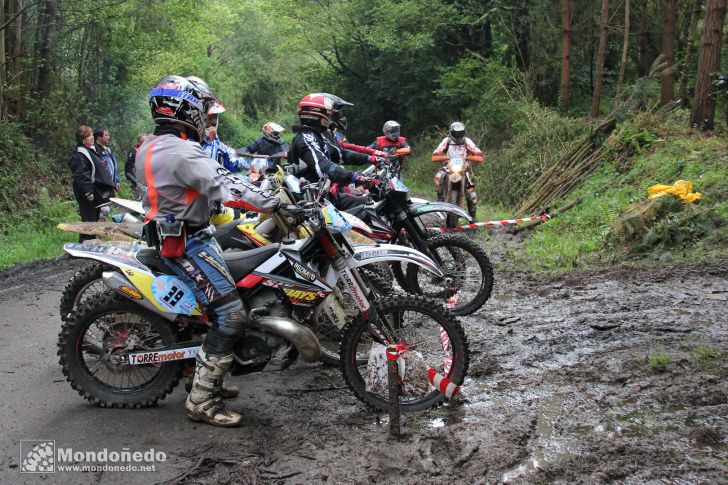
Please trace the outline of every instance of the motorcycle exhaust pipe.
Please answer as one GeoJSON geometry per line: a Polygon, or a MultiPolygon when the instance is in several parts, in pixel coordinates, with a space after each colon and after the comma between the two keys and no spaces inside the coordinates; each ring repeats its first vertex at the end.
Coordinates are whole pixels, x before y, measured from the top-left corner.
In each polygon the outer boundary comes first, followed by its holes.
{"type": "Polygon", "coordinates": [[[286,339],[294,345],[298,351],[300,358],[305,362],[315,362],[319,360],[320,356],[320,344],[315,334],[311,329],[288,318],[269,316],[263,316],[255,319],[250,322],[251,327],[270,332],[281,337],[286,339]]]}

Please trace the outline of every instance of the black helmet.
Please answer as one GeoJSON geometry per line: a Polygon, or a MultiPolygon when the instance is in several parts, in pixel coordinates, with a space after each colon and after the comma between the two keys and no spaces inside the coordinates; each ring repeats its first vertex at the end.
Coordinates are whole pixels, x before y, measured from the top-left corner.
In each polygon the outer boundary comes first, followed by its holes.
{"type": "Polygon", "coordinates": [[[197,141],[202,140],[207,122],[207,114],[209,105],[216,100],[208,86],[198,78],[190,80],[180,76],[170,75],[161,79],[150,92],[148,99],[154,121],[158,125],[162,124],[179,123],[191,129],[193,133],[197,135],[197,141]]]}
{"type": "Polygon", "coordinates": [[[455,122],[451,124],[449,133],[452,139],[458,144],[462,144],[465,140],[465,125],[461,122],[455,122]]]}

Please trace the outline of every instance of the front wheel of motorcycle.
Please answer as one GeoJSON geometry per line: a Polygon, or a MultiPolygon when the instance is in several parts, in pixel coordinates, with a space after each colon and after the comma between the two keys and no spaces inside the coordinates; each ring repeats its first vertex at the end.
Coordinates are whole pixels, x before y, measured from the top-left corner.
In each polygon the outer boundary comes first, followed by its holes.
{"type": "Polygon", "coordinates": [[[428,374],[431,368],[457,385],[461,385],[466,375],[469,361],[468,343],[462,327],[453,315],[432,299],[411,295],[396,295],[375,300],[372,310],[376,312],[376,317],[371,324],[363,318],[357,318],[345,327],[341,348],[341,368],[346,383],[360,400],[371,407],[381,410],[388,410],[387,359],[385,353],[387,344],[399,344],[404,351],[399,357],[406,363],[399,391],[401,412],[411,412],[433,408],[443,403],[445,397],[430,384],[428,374]]]}
{"type": "Polygon", "coordinates": [[[58,342],[58,354],[62,371],[71,385],[81,396],[100,407],[135,408],[152,406],[169,394],[179,382],[183,367],[180,361],[134,365],[118,361],[118,357],[131,351],[148,351],[171,345],[177,341],[175,331],[167,321],[110,290],[90,297],[72,311],[62,327],[58,342]]]}
{"type": "Polygon", "coordinates": [[[413,264],[409,264],[407,270],[407,284],[411,292],[443,301],[446,307],[457,316],[469,315],[481,308],[490,297],[494,282],[494,276],[491,263],[483,248],[467,237],[454,234],[441,234],[425,240],[430,254],[440,267],[445,276],[438,277],[413,264]]]}

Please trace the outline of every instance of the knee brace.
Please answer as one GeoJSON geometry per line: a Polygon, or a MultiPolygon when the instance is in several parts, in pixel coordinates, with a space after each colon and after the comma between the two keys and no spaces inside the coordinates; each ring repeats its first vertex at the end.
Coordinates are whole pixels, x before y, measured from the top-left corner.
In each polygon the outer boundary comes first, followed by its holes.
{"type": "Polygon", "coordinates": [[[235,291],[209,303],[208,308],[212,325],[205,338],[204,344],[210,353],[219,355],[229,353],[234,346],[237,339],[241,336],[246,325],[248,316],[242,302],[235,291]]]}

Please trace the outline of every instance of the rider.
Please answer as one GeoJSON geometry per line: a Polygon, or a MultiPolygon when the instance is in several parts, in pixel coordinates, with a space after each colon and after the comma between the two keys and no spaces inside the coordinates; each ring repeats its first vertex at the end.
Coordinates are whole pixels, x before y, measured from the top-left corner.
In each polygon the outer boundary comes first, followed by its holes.
{"type": "MultiPolygon", "coordinates": [[[[236,291],[235,283],[226,265],[209,221],[212,208],[230,197],[221,168],[211,161],[199,144],[205,133],[208,110],[216,99],[204,82],[197,83],[180,76],[165,76],[150,92],[148,98],[156,128],[153,135],[139,148],[136,159],[136,170],[141,183],[148,188],[143,199],[147,222],[155,221],[145,226],[146,236],[160,234],[160,253],[164,261],[193,291],[199,302],[206,307],[211,325],[198,354],[192,389],[185,403],[186,414],[193,420],[220,426],[237,426],[242,418],[240,414],[226,409],[221,394],[223,377],[233,362],[233,346],[247,324],[247,312],[236,291]]],[[[260,212],[275,212],[288,216],[296,212],[292,206],[282,207],[278,199],[246,183],[240,196],[246,204],[260,212]]]]}
{"type": "MultiPolygon", "coordinates": [[[[438,201],[443,201],[445,189],[444,185],[447,161],[452,157],[461,157],[475,163],[483,163],[483,156],[482,152],[471,139],[465,136],[465,125],[461,122],[453,122],[450,126],[449,135],[445,137],[434,151],[432,157],[432,161],[436,163],[442,162],[443,166],[439,169],[435,175],[434,180],[438,201]]],[[[467,203],[469,214],[474,218],[476,217],[477,205],[477,195],[475,191],[475,186],[474,177],[472,172],[469,168],[466,175],[466,190],[464,195],[467,203]]]]}
{"type": "Polygon", "coordinates": [[[401,125],[397,121],[389,120],[383,126],[383,136],[379,136],[370,146],[371,148],[385,152],[390,156],[395,156],[396,151],[396,160],[399,164],[400,173],[404,166],[404,157],[410,154],[411,148],[405,137],[400,136],[401,125]]]}
{"type": "MultiPolygon", "coordinates": [[[[275,122],[268,122],[263,125],[262,130],[263,136],[258,138],[246,147],[238,152],[245,156],[253,157],[255,154],[262,155],[271,155],[288,152],[285,142],[281,138],[281,134],[286,130],[275,122]]],[[[268,158],[268,170],[274,170],[284,156],[278,156],[273,158],[268,158]]]]}
{"type": "MultiPolygon", "coordinates": [[[[317,182],[323,177],[328,177],[334,182],[344,185],[351,183],[358,185],[372,185],[372,179],[347,170],[340,166],[340,162],[349,163],[345,158],[363,154],[341,150],[336,143],[329,138],[333,136],[329,130],[334,108],[334,103],[328,95],[321,93],[315,93],[304,96],[298,105],[298,114],[301,125],[292,127],[295,135],[288,157],[290,164],[287,170],[311,182],[317,182]]],[[[343,209],[361,204],[356,197],[341,197],[337,206],[343,209]]]]}
{"type": "MultiPolygon", "coordinates": [[[[207,153],[209,158],[215,160],[222,166],[231,172],[240,172],[247,171],[250,167],[249,162],[236,154],[235,150],[229,147],[222,142],[217,135],[217,132],[220,114],[227,110],[219,100],[215,100],[208,108],[206,126],[204,132],[204,136],[200,143],[202,147],[207,153]]],[[[203,80],[195,76],[190,76],[186,79],[196,85],[204,87],[209,91],[209,88],[203,80]]]]}

